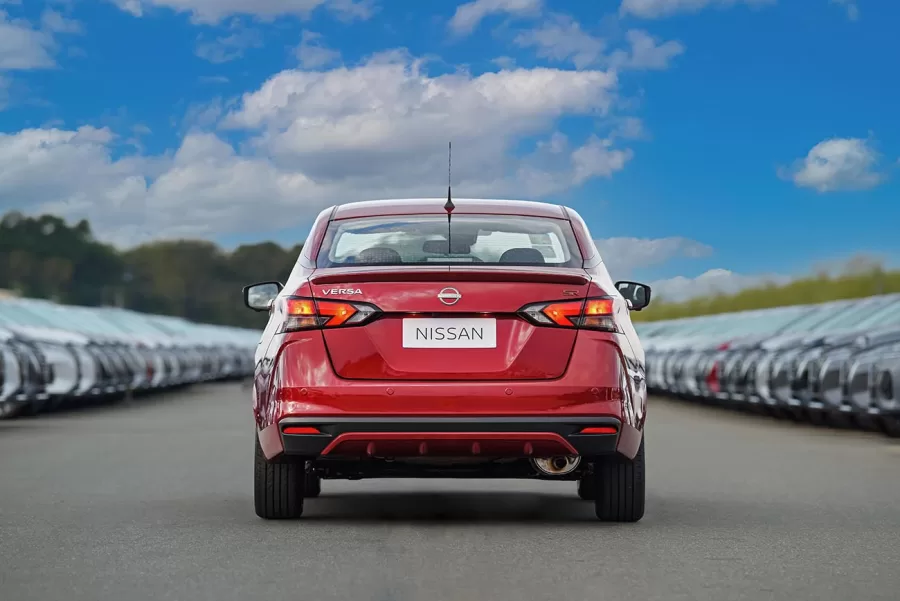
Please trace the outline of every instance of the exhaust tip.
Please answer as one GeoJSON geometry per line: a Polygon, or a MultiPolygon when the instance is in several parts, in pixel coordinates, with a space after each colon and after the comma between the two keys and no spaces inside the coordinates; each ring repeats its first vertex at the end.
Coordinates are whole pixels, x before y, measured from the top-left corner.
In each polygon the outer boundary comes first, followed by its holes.
{"type": "Polygon", "coordinates": [[[542,474],[550,476],[562,476],[573,472],[580,464],[581,460],[581,456],[557,456],[557,457],[533,459],[531,461],[532,465],[542,474]]]}

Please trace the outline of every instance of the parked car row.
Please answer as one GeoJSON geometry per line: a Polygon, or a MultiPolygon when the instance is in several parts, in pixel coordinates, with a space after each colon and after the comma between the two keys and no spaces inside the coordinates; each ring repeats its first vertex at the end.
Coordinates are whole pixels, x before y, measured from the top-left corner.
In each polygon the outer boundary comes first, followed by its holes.
{"type": "Polygon", "coordinates": [[[880,430],[894,437],[900,436],[900,391],[896,385],[900,379],[900,293],[811,305],[786,307],[644,323],[637,325],[646,353],[648,390],[652,391],[824,425],[880,430]]]}
{"type": "Polygon", "coordinates": [[[259,331],[194,323],[180,318],[144,314],[117,308],[92,308],[60,305],[46,300],[13,298],[0,300],[0,418],[8,418],[96,400],[116,399],[208,381],[245,378],[253,372],[253,355],[259,335],[259,331]]]}

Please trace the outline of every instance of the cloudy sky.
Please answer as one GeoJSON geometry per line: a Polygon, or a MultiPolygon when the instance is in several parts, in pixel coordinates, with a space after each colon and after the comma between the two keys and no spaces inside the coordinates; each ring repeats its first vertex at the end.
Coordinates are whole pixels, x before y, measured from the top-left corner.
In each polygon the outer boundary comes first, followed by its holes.
{"type": "Polygon", "coordinates": [[[745,286],[766,277],[789,277],[860,252],[900,259],[897,169],[900,156],[900,38],[896,34],[900,3],[871,0],[428,0],[0,0],[0,208],[89,218],[102,238],[125,246],[152,238],[206,237],[227,245],[269,239],[291,244],[304,238],[312,216],[330,204],[362,199],[441,196],[446,188],[446,142],[454,143],[454,183],[457,196],[548,200],[574,206],[591,226],[614,277],[640,277],[674,296],[745,286]]]}

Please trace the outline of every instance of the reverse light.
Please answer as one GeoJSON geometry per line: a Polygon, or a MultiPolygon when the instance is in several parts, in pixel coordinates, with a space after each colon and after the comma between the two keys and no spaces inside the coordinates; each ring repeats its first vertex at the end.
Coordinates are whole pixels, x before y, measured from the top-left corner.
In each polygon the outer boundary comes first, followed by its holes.
{"type": "Polygon", "coordinates": [[[381,311],[378,308],[370,304],[342,301],[328,301],[297,297],[286,297],[285,302],[285,320],[281,329],[281,333],[313,329],[361,325],[367,322],[381,311]]]}
{"type": "Polygon", "coordinates": [[[615,308],[614,299],[610,297],[596,297],[583,300],[531,304],[522,308],[519,313],[535,324],[545,326],[596,330],[610,332],[621,332],[614,318],[615,308]]]}

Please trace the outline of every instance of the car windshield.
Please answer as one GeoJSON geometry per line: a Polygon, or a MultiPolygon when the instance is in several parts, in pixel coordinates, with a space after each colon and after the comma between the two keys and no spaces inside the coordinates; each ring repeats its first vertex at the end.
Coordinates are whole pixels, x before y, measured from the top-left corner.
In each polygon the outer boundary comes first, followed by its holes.
{"type": "Polygon", "coordinates": [[[895,299],[880,311],[874,312],[859,312],[860,318],[857,323],[852,324],[857,328],[862,329],[878,327],[884,328],[893,327],[900,325],[900,301],[895,299]]]}
{"type": "Polygon", "coordinates": [[[849,311],[853,311],[853,305],[842,302],[836,304],[832,304],[821,306],[812,305],[806,307],[806,313],[787,328],[787,332],[818,332],[827,329],[849,311]]]}
{"type": "Polygon", "coordinates": [[[560,219],[494,215],[458,215],[449,224],[445,216],[376,217],[340,220],[331,223],[317,255],[317,266],[323,268],[363,265],[437,265],[462,264],[544,265],[558,267],[581,267],[583,262],[570,222],[560,219]]]}

